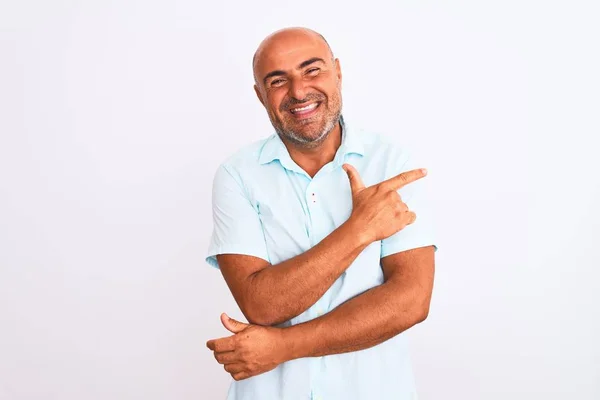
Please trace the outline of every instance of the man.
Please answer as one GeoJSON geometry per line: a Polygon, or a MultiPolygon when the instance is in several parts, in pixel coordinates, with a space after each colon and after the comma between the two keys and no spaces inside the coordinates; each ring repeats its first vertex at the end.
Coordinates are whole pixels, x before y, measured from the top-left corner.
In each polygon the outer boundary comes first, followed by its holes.
{"type": "Polygon", "coordinates": [[[304,28],[287,28],[269,35],[258,47],[253,62],[256,95],[266,109],[276,133],[239,151],[218,168],[213,183],[213,205],[214,227],[207,262],[219,269],[249,325],[221,315],[222,324],[234,335],[208,341],[207,346],[233,379],[228,396],[229,400],[362,399],[368,400],[415,399],[416,394],[405,336],[400,333],[427,318],[433,283],[435,248],[429,226],[429,213],[418,181],[427,171],[417,168],[407,154],[379,135],[353,128],[341,115],[341,67],[322,35],[304,28]],[[418,210],[418,218],[405,202],[418,210]]]}

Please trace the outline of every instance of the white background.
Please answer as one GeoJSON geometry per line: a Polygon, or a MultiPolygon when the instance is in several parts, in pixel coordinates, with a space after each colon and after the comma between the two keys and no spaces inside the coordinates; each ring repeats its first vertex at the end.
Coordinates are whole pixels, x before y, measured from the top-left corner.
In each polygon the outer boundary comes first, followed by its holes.
{"type": "Polygon", "coordinates": [[[103,1],[2,1],[0,7],[0,400],[223,399],[230,379],[205,347],[206,340],[228,334],[218,321],[221,311],[242,317],[219,273],[203,262],[212,227],[210,197],[213,173],[220,162],[239,147],[273,133],[269,121],[252,90],[251,56],[261,39],[274,30],[291,25],[308,26],[324,34],[342,63],[344,108],[348,120],[387,133],[419,150],[433,186],[439,242],[435,290],[429,320],[409,331],[421,400],[557,399],[600,399],[599,252],[593,248],[600,237],[598,140],[600,100],[598,11],[591,2],[458,1],[454,2],[301,2],[103,1]]]}

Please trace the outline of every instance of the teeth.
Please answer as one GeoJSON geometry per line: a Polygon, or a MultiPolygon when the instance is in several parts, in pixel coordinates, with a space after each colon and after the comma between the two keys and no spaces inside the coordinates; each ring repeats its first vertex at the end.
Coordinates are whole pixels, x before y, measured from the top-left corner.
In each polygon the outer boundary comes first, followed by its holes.
{"type": "Polygon", "coordinates": [[[304,107],[291,109],[291,110],[294,114],[296,112],[300,112],[302,111],[314,109],[319,104],[317,103],[313,103],[304,107]]]}

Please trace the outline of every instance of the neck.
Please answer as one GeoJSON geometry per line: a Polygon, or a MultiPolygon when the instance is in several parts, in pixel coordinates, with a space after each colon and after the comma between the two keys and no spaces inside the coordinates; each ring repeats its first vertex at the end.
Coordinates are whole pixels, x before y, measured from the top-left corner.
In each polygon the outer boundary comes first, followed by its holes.
{"type": "Polygon", "coordinates": [[[312,177],[325,165],[333,160],[337,151],[341,144],[342,139],[340,122],[338,122],[327,136],[323,142],[313,148],[304,148],[295,146],[287,141],[282,139],[293,161],[312,177]]]}

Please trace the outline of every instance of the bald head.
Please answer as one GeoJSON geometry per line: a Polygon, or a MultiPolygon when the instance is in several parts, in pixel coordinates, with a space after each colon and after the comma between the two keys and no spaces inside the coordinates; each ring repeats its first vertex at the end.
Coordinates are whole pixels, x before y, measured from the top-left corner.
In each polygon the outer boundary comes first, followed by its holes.
{"type": "Polygon", "coordinates": [[[298,27],[291,27],[279,30],[266,37],[260,44],[254,54],[252,62],[255,80],[258,80],[257,73],[257,67],[265,57],[270,57],[274,53],[280,53],[293,50],[294,46],[313,45],[317,42],[325,46],[331,60],[334,60],[333,53],[329,44],[323,35],[308,28],[298,27]]]}
{"type": "Polygon", "coordinates": [[[315,148],[325,141],[334,129],[341,133],[339,122],[342,104],[341,95],[341,86],[342,78],[339,60],[334,58],[328,43],[319,33],[305,28],[287,28],[273,33],[263,40],[256,51],[253,61],[253,69],[255,81],[254,89],[258,98],[264,106],[274,127],[281,138],[289,144],[299,148],[315,148]]]}

